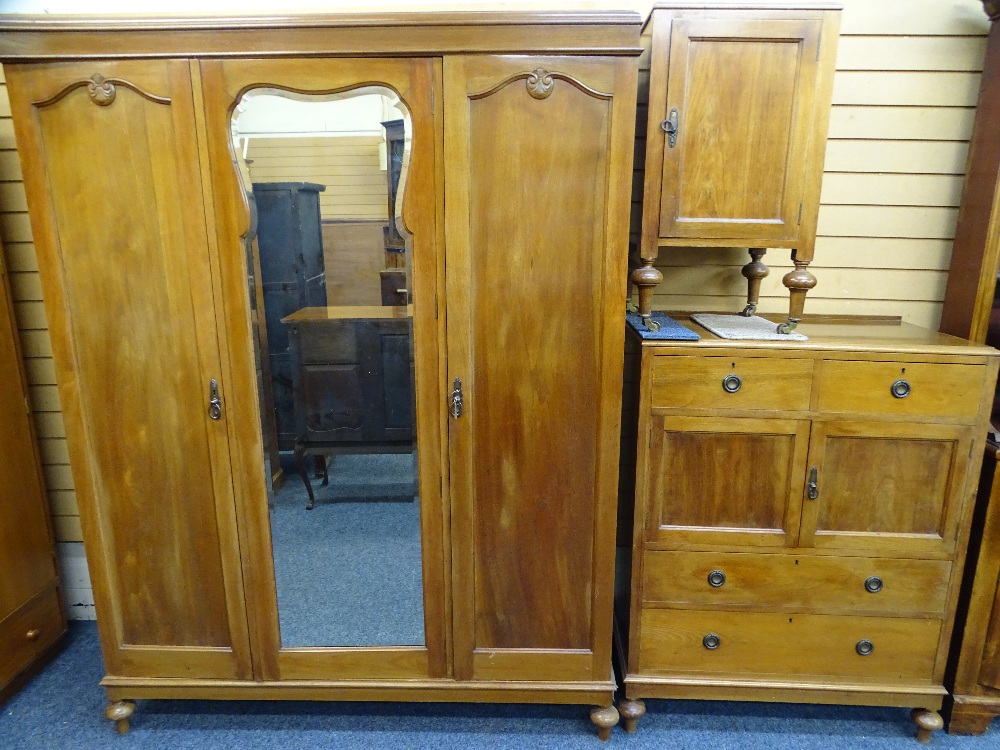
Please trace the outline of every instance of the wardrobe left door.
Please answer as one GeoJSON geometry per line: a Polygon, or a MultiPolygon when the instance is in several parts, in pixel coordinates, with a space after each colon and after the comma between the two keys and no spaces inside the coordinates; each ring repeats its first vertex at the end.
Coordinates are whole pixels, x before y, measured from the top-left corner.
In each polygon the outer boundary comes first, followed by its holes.
{"type": "Polygon", "coordinates": [[[190,65],[186,60],[99,61],[5,66],[38,260],[106,667],[111,678],[248,678],[252,674],[227,437],[226,383],[222,376],[218,336],[218,273],[209,249],[190,65]]]}

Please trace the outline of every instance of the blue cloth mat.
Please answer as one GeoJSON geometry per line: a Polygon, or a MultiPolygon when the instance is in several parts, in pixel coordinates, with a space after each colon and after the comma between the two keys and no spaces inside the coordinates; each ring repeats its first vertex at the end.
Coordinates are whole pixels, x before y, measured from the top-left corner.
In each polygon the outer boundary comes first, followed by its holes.
{"type": "Polygon", "coordinates": [[[626,322],[645,340],[688,340],[695,341],[701,338],[697,333],[679,323],[662,312],[651,312],[651,319],[660,324],[660,329],[654,332],[647,329],[638,313],[626,312],[626,322]]]}

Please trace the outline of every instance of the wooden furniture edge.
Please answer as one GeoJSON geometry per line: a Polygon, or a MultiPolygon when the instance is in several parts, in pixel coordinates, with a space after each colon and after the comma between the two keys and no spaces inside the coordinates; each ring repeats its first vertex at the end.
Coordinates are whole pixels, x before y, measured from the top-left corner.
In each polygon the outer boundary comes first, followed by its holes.
{"type": "Polygon", "coordinates": [[[511,13],[480,11],[464,13],[402,12],[390,13],[221,17],[203,16],[140,18],[124,16],[61,16],[57,18],[32,16],[0,16],[0,60],[5,63],[70,59],[275,57],[350,56],[427,56],[462,53],[547,54],[637,56],[641,53],[639,34],[642,18],[633,11],[582,12],[576,11],[511,13]],[[403,38],[397,31],[404,29],[408,32],[403,38]]]}
{"type": "Polygon", "coordinates": [[[680,677],[650,677],[629,674],[624,680],[629,698],[695,699],[700,700],[732,700],[760,702],[816,703],[867,706],[919,707],[935,710],[940,710],[947,692],[942,685],[932,685],[861,683],[771,681],[680,677]]]}
{"type": "Polygon", "coordinates": [[[597,682],[503,682],[479,683],[471,681],[432,680],[360,681],[283,681],[267,682],[166,678],[136,678],[108,676],[101,680],[109,700],[161,699],[373,701],[426,702],[458,703],[469,702],[573,704],[578,705],[609,705],[617,688],[615,681],[597,682]]]}

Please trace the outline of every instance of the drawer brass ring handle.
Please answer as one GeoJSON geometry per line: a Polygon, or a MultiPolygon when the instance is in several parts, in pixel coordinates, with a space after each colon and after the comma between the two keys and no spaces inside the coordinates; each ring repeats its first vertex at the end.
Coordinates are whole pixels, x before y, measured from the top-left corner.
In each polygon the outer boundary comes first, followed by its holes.
{"type": "Polygon", "coordinates": [[[26,639],[30,641],[34,641],[38,640],[38,639],[41,634],[41,629],[32,629],[26,632],[26,639]]]}
{"type": "Polygon", "coordinates": [[[721,640],[720,636],[714,633],[708,633],[703,638],[703,646],[709,650],[715,650],[719,648],[721,644],[721,640]]]}
{"type": "Polygon", "coordinates": [[[864,585],[867,592],[872,593],[877,593],[881,591],[883,587],[883,580],[878,576],[872,576],[867,578],[864,585]]]}
{"type": "Polygon", "coordinates": [[[741,389],[742,381],[738,375],[730,374],[725,377],[722,382],[722,386],[725,391],[729,393],[735,393],[741,389]]]}
{"type": "Polygon", "coordinates": [[[874,644],[869,639],[863,639],[858,641],[855,648],[857,653],[861,656],[867,656],[874,652],[874,644]]]}
{"type": "Polygon", "coordinates": [[[911,385],[906,379],[899,379],[894,382],[891,387],[891,392],[894,397],[900,399],[907,397],[911,391],[911,385]]]}
{"type": "Polygon", "coordinates": [[[726,574],[721,570],[713,570],[708,575],[708,582],[711,586],[716,588],[721,587],[726,583],[726,574]]]}

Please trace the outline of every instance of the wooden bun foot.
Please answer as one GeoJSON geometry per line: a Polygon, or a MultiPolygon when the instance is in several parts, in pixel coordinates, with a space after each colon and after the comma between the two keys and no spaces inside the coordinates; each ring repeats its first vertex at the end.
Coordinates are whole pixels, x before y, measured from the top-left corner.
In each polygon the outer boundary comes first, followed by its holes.
{"type": "Polygon", "coordinates": [[[626,699],[619,702],[618,710],[621,717],[624,729],[628,733],[635,733],[637,729],[637,722],[646,714],[646,708],[643,701],[635,699],[626,699]]]}
{"type": "Polygon", "coordinates": [[[942,716],[938,712],[920,708],[914,708],[911,713],[911,720],[918,726],[917,740],[923,743],[929,743],[934,731],[938,731],[944,727],[944,722],[942,716]]]}
{"type": "Polygon", "coordinates": [[[129,732],[130,728],[130,718],[135,710],[135,705],[134,701],[123,700],[115,702],[109,703],[104,712],[105,718],[115,722],[116,728],[119,734],[124,734],[129,732]]]}
{"type": "Polygon", "coordinates": [[[591,721],[597,726],[599,739],[603,741],[609,741],[611,729],[619,722],[619,712],[613,705],[605,707],[598,707],[591,710],[590,715],[591,721]]]}

